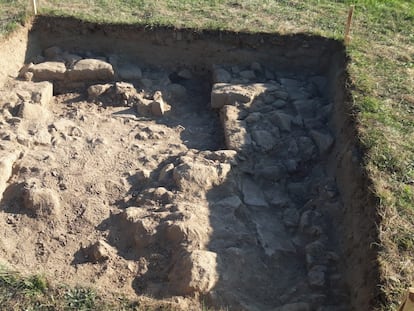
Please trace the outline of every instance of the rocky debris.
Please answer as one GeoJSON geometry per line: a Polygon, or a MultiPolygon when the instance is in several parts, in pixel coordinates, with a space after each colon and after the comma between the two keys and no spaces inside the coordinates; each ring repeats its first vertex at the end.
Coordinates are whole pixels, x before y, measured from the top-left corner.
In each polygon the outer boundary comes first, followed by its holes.
{"type": "Polygon", "coordinates": [[[197,292],[203,294],[208,293],[216,284],[219,278],[217,270],[217,254],[213,252],[202,250],[196,250],[189,253],[185,253],[179,256],[178,257],[174,266],[168,276],[171,288],[173,292],[179,295],[189,295],[197,292]]]}
{"type": "Polygon", "coordinates": [[[46,188],[42,188],[37,181],[29,181],[25,183],[23,194],[24,203],[24,207],[29,210],[33,211],[36,216],[43,217],[48,217],[50,216],[59,217],[61,213],[61,205],[59,196],[51,189],[46,188]]]}
{"type": "Polygon", "coordinates": [[[82,249],[84,256],[87,260],[93,263],[96,263],[105,261],[109,259],[114,256],[114,251],[112,247],[106,242],[103,240],[98,240],[98,241],[82,249]]]}
{"type": "Polygon", "coordinates": [[[39,104],[46,107],[51,101],[53,97],[53,84],[47,81],[35,83],[31,82],[20,82],[15,84],[13,88],[19,99],[27,102],[31,102],[37,104],[39,104]]]}
{"type": "Polygon", "coordinates": [[[215,208],[226,209],[233,211],[240,207],[243,203],[240,198],[236,195],[233,195],[222,199],[219,201],[214,203],[213,205],[215,208]]]}
{"type": "Polygon", "coordinates": [[[172,99],[179,100],[185,98],[186,94],[187,96],[187,91],[185,87],[180,84],[173,83],[167,86],[167,91],[169,95],[172,99]]]}
{"type": "Polygon", "coordinates": [[[5,155],[3,154],[0,158],[0,202],[6,189],[7,188],[9,179],[11,178],[14,164],[18,158],[19,154],[18,152],[12,152],[5,155]]]}
{"type": "Polygon", "coordinates": [[[104,61],[95,59],[82,59],[75,63],[72,69],[68,70],[66,76],[68,80],[73,81],[106,81],[114,79],[114,71],[112,65],[104,61]]]}
{"type": "Polygon", "coordinates": [[[43,62],[29,67],[28,72],[31,72],[33,75],[33,81],[60,81],[65,79],[66,69],[66,65],[62,62],[43,62]]]}

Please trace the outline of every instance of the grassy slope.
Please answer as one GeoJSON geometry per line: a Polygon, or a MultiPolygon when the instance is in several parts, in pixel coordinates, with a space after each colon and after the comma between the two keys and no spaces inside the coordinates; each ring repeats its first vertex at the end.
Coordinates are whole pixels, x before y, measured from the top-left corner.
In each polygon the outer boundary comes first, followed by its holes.
{"type": "MultiPolygon", "coordinates": [[[[393,304],[383,309],[394,309],[405,287],[413,283],[414,278],[414,198],[414,3],[410,0],[344,0],[340,1],[316,0],[301,1],[297,0],[115,0],[74,0],[70,1],[42,0],[40,6],[41,13],[71,15],[93,21],[174,25],[178,27],[210,28],[252,32],[259,31],[286,33],[310,32],[341,39],[349,4],[355,4],[356,8],[349,51],[352,60],[349,69],[353,84],[351,88],[360,131],[360,139],[367,148],[365,164],[372,178],[380,203],[379,210],[384,220],[380,227],[381,241],[380,259],[384,278],[383,291],[393,304]]],[[[5,29],[3,17],[17,16],[12,22],[24,16],[10,3],[23,5],[28,2],[20,0],[0,0],[0,32],[5,29]]]]}

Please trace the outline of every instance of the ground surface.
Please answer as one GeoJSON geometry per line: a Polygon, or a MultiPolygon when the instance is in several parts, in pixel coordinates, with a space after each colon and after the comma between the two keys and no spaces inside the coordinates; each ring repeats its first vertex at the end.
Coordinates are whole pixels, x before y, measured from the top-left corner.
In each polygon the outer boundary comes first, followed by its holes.
{"type": "MultiPolygon", "coordinates": [[[[7,168],[8,158],[13,163],[3,196],[1,218],[6,225],[1,227],[2,240],[0,244],[1,257],[20,271],[38,271],[59,282],[75,285],[93,286],[103,293],[120,293],[131,298],[142,295],[163,299],[178,296],[191,297],[180,300],[179,309],[196,308],[197,301],[192,298],[201,295],[213,306],[240,310],[288,310],[295,308],[306,310],[342,310],[347,308],[347,290],[342,281],[341,251],[337,230],[343,209],[335,182],[325,164],[335,141],[327,126],[333,107],[326,98],[327,79],[322,76],[301,76],[273,71],[256,63],[228,68],[215,67],[211,76],[198,76],[187,69],[166,70],[150,67],[134,68],[134,86],[126,84],[106,84],[108,91],[95,93],[81,84],[69,93],[62,92],[62,87],[72,87],[73,72],[83,60],[93,65],[97,61],[70,54],[70,67],[55,61],[68,55],[56,49],[49,49],[40,63],[20,72],[23,79],[48,80],[48,74],[59,80],[58,68],[68,71],[64,85],[57,81],[61,93],[50,99],[52,83],[9,80],[2,92],[3,99],[1,128],[3,164],[7,168]],[[172,108],[163,115],[143,115],[137,89],[155,99],[154,91],[161,91],[164,101],[172,108]]],[[[87,69],[90,77],[103,71],[87,69]]],[[[113,68],[100,57],[99,65],[113,68]]],[[[126,75],[119,69],[118,76],[126,75]]]]}
{"type": "MultiPolygon", "coordinates": [[[[384,309],[395,308],[405,287],[412,283],[411,263],[413,244],[413,216],[412,212],[413,198],[412,180],[413,176],[412,124],[413,60],[413,4],[409,1],[365,1],[356,1],[355,21],[352,28],[353,40],[349,49],[352,60],[350,68],[351,78],[353,82],[353,101],[357,109],[356,114],[360,124],[360,135],[362,143],[367,148],[365,165],[374,183],[374,192],[380,199],[379,211],[383,218],[383,223],[379,225],[381,252],[379,259],[382,267],[383,283],[381,287],[387,298],[387,303],[384,309]]],[[[185,26],[189,25],[204,28],[240,29],[289,32],[304,31],[318,32],[330,36],[340,37],[345,23],[348,2],[316,1],[284,1],[278,2],[248,1],[211,1],[207,2],[191,1],[172,2],[168,1],[147,2],[143,1],[130,1],[119,3],[117,7],[123,14],[113,14],[114,8],[108,9],[113,2],[99,1],[99,5],[89,2],[87,7],[73,1],[66,8],[62,2],[55,4],[51,1],[43,2],[48,12],[69,14],[95,20],[164,23],[185,26]]],[[[26,1],[1,1],[2,9],[2,25],[15,25],[21,18],[14,19],[16,4],[26,1]]]]}

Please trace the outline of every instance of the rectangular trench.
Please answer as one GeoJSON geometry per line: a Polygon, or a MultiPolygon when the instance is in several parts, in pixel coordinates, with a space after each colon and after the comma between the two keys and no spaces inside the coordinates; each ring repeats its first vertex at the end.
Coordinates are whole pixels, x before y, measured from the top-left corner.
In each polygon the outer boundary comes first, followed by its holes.
{"type": "MultiPolygon", "coordinates": [[[[171,114],[160,118],[139,119],[139,114],[124,124],[137,127],[135,149],[125,157],[142,155],[144,166],[148,163],[148,173],[130,164],[136,172],[128,177],[128,191],[116,193],[129,198],[111,202],[108,180],[103,190],[92,190],[97,185],[88,179],[88,193],[93,196],[107,190],[110,211],[96,209],[103,217],[91,218],[89,231],[115,249],[117,259],[138,267],[144,261],[145,270],[125,278],[135,293],[161,298],[199,295],[214,307],[236,310],[369,310],[376,304],[379,279],[374,245],[377,240],[375,199],[370,195],[368,178],[362,166],[347,84],[347,58],[344,46],[340,42],[318,36],[259,34],[95,24],[68,18],[41,17],[36,19],[26,38],[12,44],[16,47],[14,59],[9,49],[3,49],[4,58],[15,62],[0,74],[9,86],[14,84],[7,75],[16,76],[24,58],[24,63],[49,61],[43,52],[50,47],[58,47],[67,54],[103,60],[114,66],[115,78],[102,82],[126,81],[138,88],[170,94],[171,114]],[[145,149],[166,140],[165,157],[145,154],[145,149]],[[171,139],[179,129],[182,146],[178,148],[171,139]]],[[[55,102],[72,104],[53,113],[61,119],[76,115],[76,109],[87,109],[86,90],[94,81],[73,83],[65,78],[53,82],[55,102]]],[[[8,180],[1,207],[4,220],[21,213],[39,221],[40,216],[25,212],[20,187],[26,180],[24,161],[28,151],[15,163],[12,177],[8,180]]],[[[82,248],[61,261],[84,272],[89,281],[97,263],[85,262],[82,248]]],[[[61,204],[69,210],[82,206],[59,183],[61,204]]],[[[92,105],[95,112],[111,110],[112,97],[96,100],[92,105]]],[[[73,220],[65,214],[66,225],[51,223],[65,234],[76,232],[69,223],[73,220]]],[[[123,169],[101,169],[109,176],[124,175],[123,169]]],[[[34,144],[39,152],[52,151],[53,147],[34,144]]],[[[82,169],[71,164],[76,154],[65,165],[74,171],[82,169]]],[[[5,248],[1,246],[2,257],[13,264],[5,248]]],[[[35,268],[20,261],[16,267],[29,270],[35,268]]],[[[109,135],[129,135],[106,129],[102,133],[109,135]]],[[[79,129],[80,139],[92,123],[79,129]]],[[[0,105],[3,113],[8,108],[4,99],[0,105]]],[[[66,65],[68,72],[78,59],[66,65]]],[[[45,178],[42,187],[52,187],[45,178]]],[[[12,230],[4,232],[3,236],[13,236],[12,230]]],[[[82,276],[71,271],[74,280],[82,276]]],[[[87,139],[95,147],[100,142],[87,139]]],[[[117,164],[108,160],[107,166],[117,164]]]]}

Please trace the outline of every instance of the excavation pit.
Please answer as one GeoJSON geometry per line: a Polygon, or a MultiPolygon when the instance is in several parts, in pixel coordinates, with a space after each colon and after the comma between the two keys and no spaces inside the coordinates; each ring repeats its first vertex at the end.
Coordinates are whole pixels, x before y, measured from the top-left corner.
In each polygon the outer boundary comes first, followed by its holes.
{"type": "Polygon", "coordinates": [[[215,307],[233,310],[332,310],[369,309],[376,293],[377,272],[371,243],[375,242],[375,209],[366,189],[368,185],[363,172],[346,90],[346,57],[343,46],[335,40],[305,35],[285,36],[171,29],[85,23],[73,19],[37,17],[26,38],[24,31],[5,42],[1,53],[8,72],[0,76],[5,83],[1,93],[1,156],[5,174],[0,181],[2,191],[0,256],[11,266],[28,273],[41,272],[60,282],[93,286],[102,292],[121,293],[129,297],[150,296],[161,300],[184,295],[178,308],[193,309],[199,298],[215,307]]]}

